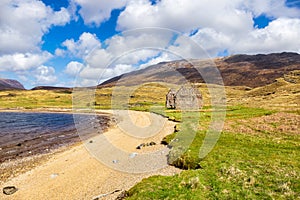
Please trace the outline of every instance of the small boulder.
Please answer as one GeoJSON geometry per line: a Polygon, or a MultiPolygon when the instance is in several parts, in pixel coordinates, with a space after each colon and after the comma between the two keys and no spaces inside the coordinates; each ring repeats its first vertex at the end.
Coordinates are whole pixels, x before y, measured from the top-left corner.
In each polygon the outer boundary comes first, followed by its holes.
{"type": "Polygon", "coordinates": [[[128,156],[131,158],[133,158],[137,156],[138,154],[134,152],[135,153],[132,153],[128,156]]]}
{"type": "Polygon", "coordinates": [[[113,160],[112,162],[115,164],[119,163],[119,160],[113,160]]]}
{"type": "Polygon", "coordinates": [[[140,145],[135,148],[137,149],[142,149],[140,148],[147,146],[145,145],[147,144],[144,143],[140,144],[140,145]]]}
{"type": "Polygon", "coordinates": [[[156,143],[152,141],[152,142],[149,143],[150,146],[152,146],[156,145],[156,143]]]}
{"type": "Polygon", "coordinates": [[[14,186],[8,186],[3,188],[3,193],[6,195],[11,195],[15,193],[18,189],[14,186]]]}

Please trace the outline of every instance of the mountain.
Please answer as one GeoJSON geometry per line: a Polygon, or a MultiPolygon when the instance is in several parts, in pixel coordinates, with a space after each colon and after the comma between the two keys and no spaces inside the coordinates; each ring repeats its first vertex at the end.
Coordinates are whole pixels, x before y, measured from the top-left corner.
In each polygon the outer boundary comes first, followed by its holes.
{"type": "MultiPolygon", "coordinates": [[[[296,53],[283,52],[283,53],[248,55],[241,54],[222,58],[216,58],[213,60],[216,66],[219,70],[222,76],[225,86],[240,86],[257,87],[269,84],[291,71],[300,69],[300,55],[296,53]]],[[[164,82],[176,84],[180,84],[185,79],[191,82],[198,82],[202,83],[204,82],[198,71],[204,72],[209,75],[211,69],[211,62],[208,60],[202,60],[194,59],[189,62],[183,60],[167,62],[163,62],[152,66],[118,76],[101,83],[98,87],[109,87],[118,83],[118,85],[135,85],[150,82],[164,82]]]]}
{"type": "Polygon", "coordinates": [[[0,90],[10,90],[14,89],[21,90],[25,90],[24,86],[19,82],[15,80],[9,79],[0,79],[0,90]]]}
{"type": "Polygon", "coordinates": [[[32,90],[71,90],[71,88],[66,87],[62,87],[48,86],[37,86],[31,89],[32,90]]]}

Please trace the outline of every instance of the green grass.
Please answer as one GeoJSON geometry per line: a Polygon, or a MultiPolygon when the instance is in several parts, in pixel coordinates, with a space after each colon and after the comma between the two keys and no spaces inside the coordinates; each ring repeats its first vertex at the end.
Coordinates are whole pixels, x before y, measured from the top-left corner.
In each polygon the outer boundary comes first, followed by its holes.
{"type": "Polygon", "coordinates": [[[189,134],[190,128],[185,124],[180,112],[167,110],[166,114],[169,118],[182,121],[176,128],[176,132],[164,138],[163,142],[173,146],[169,158],[170,164],[185,170],[178,175],[168,177],[166,176],[154,176],[144,180],[129,190],[127,199],[296,199],[300,197],[300,184],[299,180],[300,176],[300,139],[299,135],[282,131],[276,129],[279,124],[272,121],[267,122],[275,130],[270,132],[263,129],[258,129],[251,120],[275,114],[277,112],[259,108],[249,108],[241,106],[228,106],[226,114],[226,123],[233,122],[237,123],[242,120],[257,133],[251,134],[245,133],[237,127],[231,131],[223,131],[214,149],[203,159],[199,159],[199,152],[206,134],[207,128],[211,118],[210,107],[204,108],[200,114],[191,113],[190,117],[200,121],[195,137],[187,149],[181,151],[180,147],[184,145],[184,135],[189,134]],[[179,158],[171,160],[178,155],[178,153],[182,154],[179,158]],[[179,138],[177,142],[173,141],[179,138]]]}
{"type": "MultiPolygon", "coordinates": [[[[239,106],[228,106],[224,112],[226,112],[226,119],[245,119],[254,117],[258,117],[266,115],[270,115],[276,112],[277,111],[274,111],[262,108],[244,107],[246,106],[237,105],[239,106]]],[[[212,110],[211,112],[211,107],[204,107],[200,112],[200,121],[205,122],[206,122],[211,120],[212,110]]],[[[181,121],[182,119],[182,112],[174,110],[167,110],[165,116],[172,120],[181,121]]],[[[189,112],[191,116],[192,115],[197,116],[199,112],[189,112]]]]}
{"type": "MultiPolygon", "coordinates": [[[[200,162],[202,169],[194,170],[187,170],[178,175],[170,177],[156,176],[146,179],[141,182],[128,191],[129,199],[296,199],[300,194],[300,184],[299,180],[300,174],[300,168],[299,159],[300,161],[299,147],[288,142],[279,144],[264,138],[236,133],[223,132],[217,144],[212,152],[204,159],[200,162]]],[[[199,146],[196,141],[192,146],[199,146]]],[[[192,151],[197,151],[197,148],[191,148],[192,151]]],[[[296,142],[300,144],[299,137],[296,142]]],[[[198,135],[202,138],[202,133],[198,135]]]]}
{"type": "Polygon", "coordinates": [[[15,90],[17,91],[0,91],[0,108],[6,109],[9,108],[23,108],[27,109],[44,108],[71,108],[72,106],[72,98],[70,92],[67,93],[59,90],[55,91],[36,90],[34,91],[19,91],[15,90]]]}
{"type": "MultiPolygon", "coordinates": [[[[173,165],[179,168],[184,169],[197,169],[201,167],[200,163],[201,159],[199,157],[199,150],[203,143],[206,134],[210,134],[207,131],[212,119],[212,112],[206,110],[212,110],[208,108],[201,111],[203,112],[192,112],[182,113],[175,111],[166,113],[170,120],[182,121],[180,125],[177,126],[179,130],[172,134],[167,136],[163,139],[163,143],[172,146],[168,161],[170,165],[173,165]],[[197,127],[196,130],[192,127],[197,127]]],[[[253,117],[258,117],[268,115],[270,115],[275,112],[259,108],[249,108],[238,106],[232,106],[227,108],[226,115],[226,120],[247,119],[253,117]]],[[[213,137],[218,138],[219,134],[216,132],[209,132],[215,135],[213,137]]],[[[210,138],[207,138],[208,143],[209,142],[210,138]]]]}
{"type": "Polygon", "coordinates": [[[276,111],[269,110],[262,108],[258,108],[239,106],[229,106],[226,112],[226,119],[245,119],[250,118],[263,116],[268,115],[270,115],[276,112],[276,111]]]}

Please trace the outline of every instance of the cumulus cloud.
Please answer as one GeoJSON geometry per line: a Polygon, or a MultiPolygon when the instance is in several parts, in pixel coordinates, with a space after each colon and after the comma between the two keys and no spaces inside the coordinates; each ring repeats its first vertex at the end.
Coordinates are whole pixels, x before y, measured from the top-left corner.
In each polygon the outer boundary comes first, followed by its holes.
{"type": "Polygon", "coordinates": [[[55,55],[59,57],[61,57],[65,56],[66,52],[65,50],[57,48],[55,51],[55,55]]]}
{"type": "Polygon", "coordinates": [[[139,1],[131,1],[120,15],[118,19],[118,28],[121,30],[125,30],[134,28],[151,27],[159,27],[170,28],[179,31],[187,32],[202,27],[207,27],[214,28],[218,30],[228,31],[229,29],[233,31],[247,31],[244,29],[252,26],[252,19],[250,14],[248,11],[235,9],[239,5],[237,0],[233,1],[229,0],[224,1],[212,0],[197,1],[191,0],[162,0],[153,6],[148,0],[141,0],[139,1]]]}
{"type": "Polygon", "coordinates": [[[115,9],[119,9],[125,6],[127,1],[128,0],[111,0],[107,1],[99,0],[73,0],[71,1],[80,7],[79,12],[83,19],[85,24],[93,24],[97,26],[98,26],[103,22],[109,19],[111,15],[111,11],[115,9]]]}
{"type": "Polygon", "coordinates": [[[167,47],[173,35],[170,31],[163,29],[159,29],[143,28],[145,29],[130,30],[132,31],[125,32],[121,35],[117,35],[105,41],[106,46],[107,46],[106,50],[111,54],[116,57],[122,56],[123,62],[127,64],[135,64],[141,60],[145,60],[156,55],[158,53],[150,49],[156,49],[158,48],[163,49],[167,47]]]}
{"type": "MultiPolygon", "coordinates": [[[[100,42],[95,34],[87,33],[89,32],[83,32],[77,41],[74,41],[74,39],[69,39],[63,42],[62,45],[63,46],[67,48],[68,52],[69,52],[73,55],[79,57],[83,57],[87,55],[94,49],[98,47],[101,47],[101,43],[100,42]]],[[[59,49],[55,50],[60,54],[63,50],[59,49]]]]}
{"type": "Polygon", "coordinates": [[[161,62],[165,62],[174,60],[178,60],[181,59],[181,58],[168,52],[165,52],[160,55],[149,60],[148,62],[144,63],[139,66],[139,69],[145,68],[149,66],[157,64],[161,62]]]}
{"type": "Polygon", "coordinates": [[[34,76],[36,80],[35,83],[37,85],[49,85],[53,84],[57,82],[57,77],[55,75],[55,69],[52,67],[50,67],[42,65],[37,68],[36,69],[34,72],[34,76]]]}
{"type": "Polygon", "coordinates": [[[91,67],[87,65],[83,69],[80,73],[80,78],[89,80],[93,80],[95,81],[99,80],[100,77],[104,71],[104,69],[100,68],[91,68],[91,67]]]}
{"type": "Polygon", "coordinates": [[[64,72],[69,75],[75,77],[84,66],[82,63],[76,61],[72,61],[68,63],[64,72]]]}
{"type": "Polygon", "coordinates": [[[110,68],[93,68],[89,66],[86,66],[80,73],[80,77],[82,80],[78,83],[84,86],[89,86],[82,83],[84,83],[84,82],[88,84],[93,83],[99,84],[100,83],[112,77],[113,77],[132,71],[138,69],[131,65],[122,64],[118,64],[110,68]]]}
{"type": "Polygon", "coordinates": [[[19,53],[11,54],[0,56],[0,71],[20,71],[29,70],[36,67],[41,65],[50,59],[53,56],[49,53],[47,52],[43,52],[38,54],[27,53],[23,54],[24,53],[19,53]]]}
{"type": "Polygon", "coordinates": [[[66,51],[78,58],[82,59],[92,68],[105,68],[109,66],[112,62],[117,60],[118,63],[112,63],[115,64],[122,64],[133,65],[138,63],[142,61],[145,61],[152,57],[158,54],[156,47],[162,49],[167,47],[173,35],[169,31],[157,29],[145,29],[143,30],[136,30],[122,33],[124,34],[114,36],[104,41],[102,45],[98,38],[94,34],[88,33],[83,33],[76,42],[73,39],[67,40],[62,43],[62,46],[66,47],[66,50],[60,49],[56,49],[56,55],[66,55],[66,51]]]}
{"type": "Polygon", "coordinates": [[[300,19],[279,18],[279,19],[272,21],[268,26],[263,29],[257,29],[251,32],[242,40],[232,42],[231,46],[227,47],[234,53],[252,53],[263,52],[267,53],[274,52],[291,51],[300,52],[300,42],[299,38],[300,34],[300,19]]]}
{"type": "Polygon", "coordinates": [[[284,17],[288,17],[292,18],[296,17],[300,17],[300,14],[299,9],[291,7],[287,7],[286,4],[287,4],[286,0],[245,0],[247,1],[243,1],[243,7],[241,8],[247,9],[252,11],[255,16],[258,16],[264,14],[271,17],[277,18],[284,17]]]}
{"type": "Polygon", "coordinates": [[[85,62],[86,61],[90,67],[95,68],[106,68],[110,63],[113,57],[111,54],[104,49],[95,49],[85,58],[85,62]]]}
{"type": "Polygon", "coordinates": [[[134,28],[153,27],[160,27],[169,28],[180,31],[186,32],[204,27],[208,28],[212,28],[218,31],[229,32],[244,32],[252,28],[253,24],[252,17],[264,14],[274,18],[285,17],[300,17],[299,9],[287,7],[284,0],[225,0],[221,1],[217,0],[204,0],[200,1],[188,0],[162,0],[153,5],[147,0],[142,0],[136,1],[132,0],[127,5],[124,11],[120,15],[118,19],[118,26],[119,30],[125,30],[134,28]]]}
{"type": "Polygon", "coordinates": [[[63,8],[59,11],[54,11],[49,7],[45,5],[42,1],[30,0],[2,0],[0,4],[0,54],[5,54],[34,52],[39,51],[39,47],[42,42],[42,37],[44,33],[48,32],[49,28],[54,25],[63,25],[67,23],[70,19],[70,15],[67,10],[63,8]]]}
{"type": "Polygon", "coordinates": [[[43,64],[50,60],[48,59],[54,58],[52,54],[46,51],[41,50],[43,36],[54,26],[62,26],[70,21],[70,15],[67,9],[63,8],[55,12],[51,7],[45,5],[42,1],[32,0],[2,0],[0,4],[0,71],[8,71],[16,73],[21,80],[29,80],[30,74],[35,74],[31,77],[35,80],[35,84],[54,84],[57,80],[55,73],[55,69],[52,67],[48,67],[43,64]]]}
{"type": "MultiPolygon", "coordinates": [[[[141,0],[137,1],[130,1],[118,19],[118,30],[126,30],[134,28],[153,27],[165,27],[179,31],[187,35],[192,32],[197,32],[189,37],[195,41],[212,56],[215,56],[227,49],[232,53],[250,53],[255,52],[260,53],[283,50],[290,51],[299,51],[298,44],[294,36],[299,34],[298,30],[300,29],[297,21],[300,16],[300,12],[299,8],[295,8],[287,7],[284,0],[245,0],[223,0],[225,1],[211,0],[196,1],[190,0],[162,0],[153,5],[147,0],[141,0]],[[261,30],[254,26],[254,18],[261,15],[265,15],[273,19],[275,23],[271,23],[266,28],[261,30]],[[292,44],[291,45],[291,41],[296,41],[292,44]]],[[[178,53],[187,58],[191,57],[196,58],[202,57],[204,52],[195,50],[190,43],[185,40],[184,37],[180,37],[175,40],[174,45],[170,45],[168,49],[178,53]]]]}
{"type": "Polygon", "coordinates": [[[233,39],[237,37],[216,31],[215,29],[209,28],[202,28],[198,30],[191,36],[186,35],[182,35],[177,38],[176,39],[173,44],[168,47],[168,50],[181,57],[181,59],[197,58],[201,58],[214,57],[225,50],[226,50],[233,45],[233,39]]]}

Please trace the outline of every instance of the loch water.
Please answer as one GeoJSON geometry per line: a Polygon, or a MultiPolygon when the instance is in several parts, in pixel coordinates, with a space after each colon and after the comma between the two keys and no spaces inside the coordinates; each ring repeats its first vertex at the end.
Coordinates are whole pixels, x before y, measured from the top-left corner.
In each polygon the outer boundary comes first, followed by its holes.
{"type": "Polygon", "coordinates": [[[92,136],[98,133],[102,133],[104,129],[106,129],[108,125],[109,117],[102,115],[73,114],[65,113],[40,113],[18,112],[0,112],[0,163],[9,160],[15,159],[20,157],[24,157],[42,153],[46,153],[56,148],[74,143],[92,136]]]}

